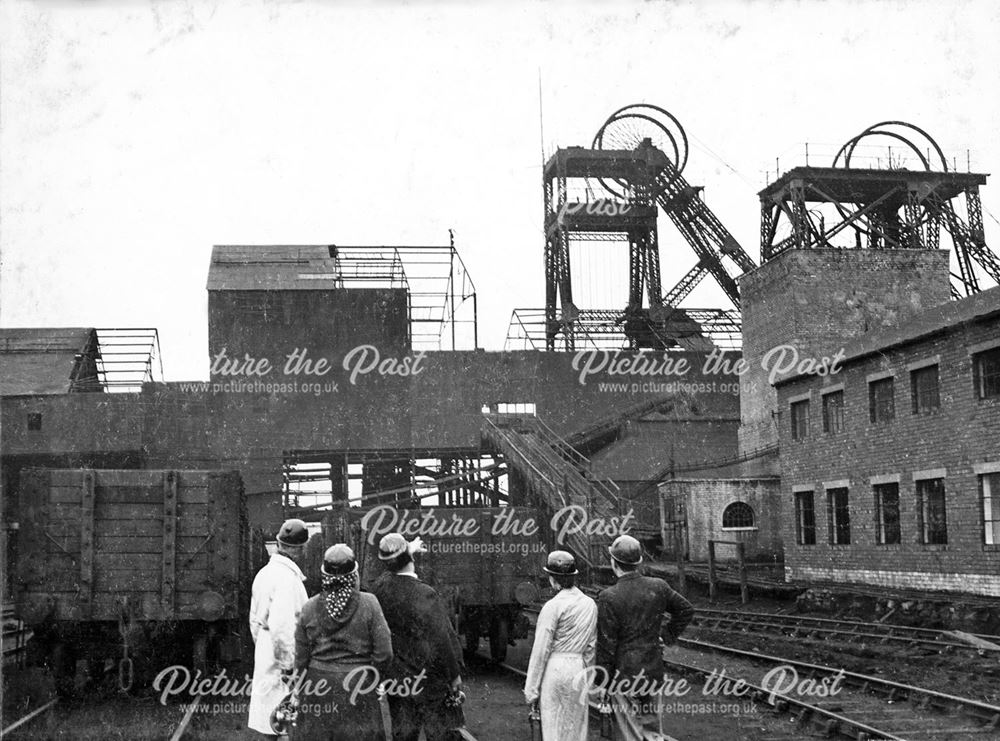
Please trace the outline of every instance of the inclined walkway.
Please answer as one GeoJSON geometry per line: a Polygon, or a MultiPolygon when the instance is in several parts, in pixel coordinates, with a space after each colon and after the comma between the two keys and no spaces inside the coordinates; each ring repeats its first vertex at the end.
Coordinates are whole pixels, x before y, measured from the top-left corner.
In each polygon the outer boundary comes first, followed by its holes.
{"type": "MultiPolygon", "coordinates": [[[[537,416],[492,414],[485,415],[482,430],[483,437],[494,450],[503,454],[509,467],[522,477],[537,506],[545,511],[547,522],[560,510],[573,506],[582,508],[591,522],[600,518],[604,523],[621,517],[619,489],[613,482],[595,480],[590,473],[590,462],[553,431],[537,416]]],[[[574,553],[588,569],[608,564],[607,547],[613,538],[602,534],[589,535],[581,532],[567,532],[562,544],[574,553]]]]}

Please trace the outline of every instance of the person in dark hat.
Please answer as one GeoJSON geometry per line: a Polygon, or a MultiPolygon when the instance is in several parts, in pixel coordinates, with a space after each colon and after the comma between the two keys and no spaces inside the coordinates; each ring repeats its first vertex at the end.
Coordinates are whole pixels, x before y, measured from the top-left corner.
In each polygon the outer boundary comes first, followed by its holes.
{"type": "Polygon", "coordinates": [[[538,616],[524,690],[526,700],[530,706],[536,705],[541,718],[542,738],[563,741],[585,741],[588,737],[588,686],[580,684],[585,668],[594,665],[597,619],[597,604],[576,587],[575,580],[578,572],[573,554],[557,549],[549,554],[544,569],[556,595],[545,603],[538,616]]]}
{"type": "Polygon", "coordinates": [[[640,542],[630,535],[620,535],[610,546],[611,565],[618,582],[598,594],[598,619],[597,664],[606,689],[610,688],[610,699],[619,736],[624,741],[661,740],[663,736],[661,711],[662,697],[659,693],[664,679],[663,646],[674,643],[693,618],[693,606],[661,579],[640,575],[638,568],[643,558],[640,542]]]}
{"type": "Polygon", "coordinates": [[[391,631],[394,657],[387,675],[398,682],[423,674],[422,691],[408,696],[389,696],[394,741],[417,741],[422,729],[427,741],[450,741],[458,737],[454,729],[463,724],[461,707],[456,705],[455,698],[460,696],[462,663],[460,642],[444,604],[435,590],[418,579],[413,559],[414,553],[421,552],[422,544],[418,538],[410,544],[400,533],[389,533],[380,540],[378,556],[386,569],[372,588],[385,614],[391,631]]]}
{"type": "Polygon", "coordinates": [[[326,549],[321,569],[323,590],[306,602],[299,618],[295,635],[295,662],[297,685],[305,689],[299,699],[301,709],[293,739],[310,741],[386,741],[376,688],[381,684],[382,674],[392,657],[392,646],[389,628],[375,595],[359,591],[358,568],[354,553],[346,544],[337,544],[326,549]]]}
{"type": "Polygon", "coordinates": [[[253,581],[249,619],[251,634],[255,644],[253,677],[249,706],[248,727],[274,740],[279,737],[271,725],[271,714],[288,692],[288,688],[281,674],[290,672],[294,669],[296,623],[307,596],[303,583],[304,577],[299,566],[305,544],[310,536],[303,520],[291,519],[284,522],[276,535],[277,547],[269,562],[256,575],[253,581]]]}

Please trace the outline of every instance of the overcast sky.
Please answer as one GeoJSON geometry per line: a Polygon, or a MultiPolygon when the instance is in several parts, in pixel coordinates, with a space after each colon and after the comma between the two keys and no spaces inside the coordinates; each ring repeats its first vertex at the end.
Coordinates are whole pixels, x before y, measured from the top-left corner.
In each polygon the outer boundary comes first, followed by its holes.
{"type": "MultiPolygon", "coordinates": [[[[828,152],[870,124],[887,119],[908,120],[930,131],[963,168],[968,148],[973,170],[1000,171],[1000,5],[991,0],[963,2],[712,2],[631,4],[227,2],[4,2],[0,2],[0,323],[4,326],[158,326],[168,380],[208,378],[205,276],[213,243],[446,244],[450,227],[478,288],[481,346],[501,349],[512,308],[544,305],[540,176],[539,77],[541,73],[545,147],[587,145],[607,115],[630,102],[656,103],[676,114],[693,140],[687,179],[706,188],[705,200],[757,261],[760,188],[768,171],[803,163],[803,143],[828,152]]],[[[662,230],[665,288],[694,264],[693,256],[674,231],[662,230]]],[[[988,242],[1000,244],[1000,183],[982,190],[988,242]]],[[[720,293],[706,283],[687,305],[727,305],[720,293]]]]}

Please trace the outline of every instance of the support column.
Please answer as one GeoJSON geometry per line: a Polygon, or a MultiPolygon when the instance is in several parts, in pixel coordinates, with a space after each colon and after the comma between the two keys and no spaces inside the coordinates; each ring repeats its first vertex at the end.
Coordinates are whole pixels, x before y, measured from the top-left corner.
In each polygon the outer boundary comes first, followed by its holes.
{"type": "Polygon", "coordinates": [[[809,225],[805,199],[805,189],[802,180],[796,180],[789,185],[792,216],[792,227],[795,240],[795,246],[801,249],[809,246],[809,225]]]}

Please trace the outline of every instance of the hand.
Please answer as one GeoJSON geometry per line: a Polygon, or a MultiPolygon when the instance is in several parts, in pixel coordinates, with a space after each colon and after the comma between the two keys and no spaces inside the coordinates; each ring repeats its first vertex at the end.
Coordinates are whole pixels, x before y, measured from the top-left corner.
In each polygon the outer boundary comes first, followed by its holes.
{"type": "Polygon", "coordinates": [[[427,547],[419,536],[408,543],[408,552],[411,556],[417,553],[427,553],[427,547]]]}
{"type": "Polygon", "coordinates": [[[461,676],[457,676],[450,684],[450,690],[454,692],[460,690],[462,686],[462,680],[461,676]]]}

